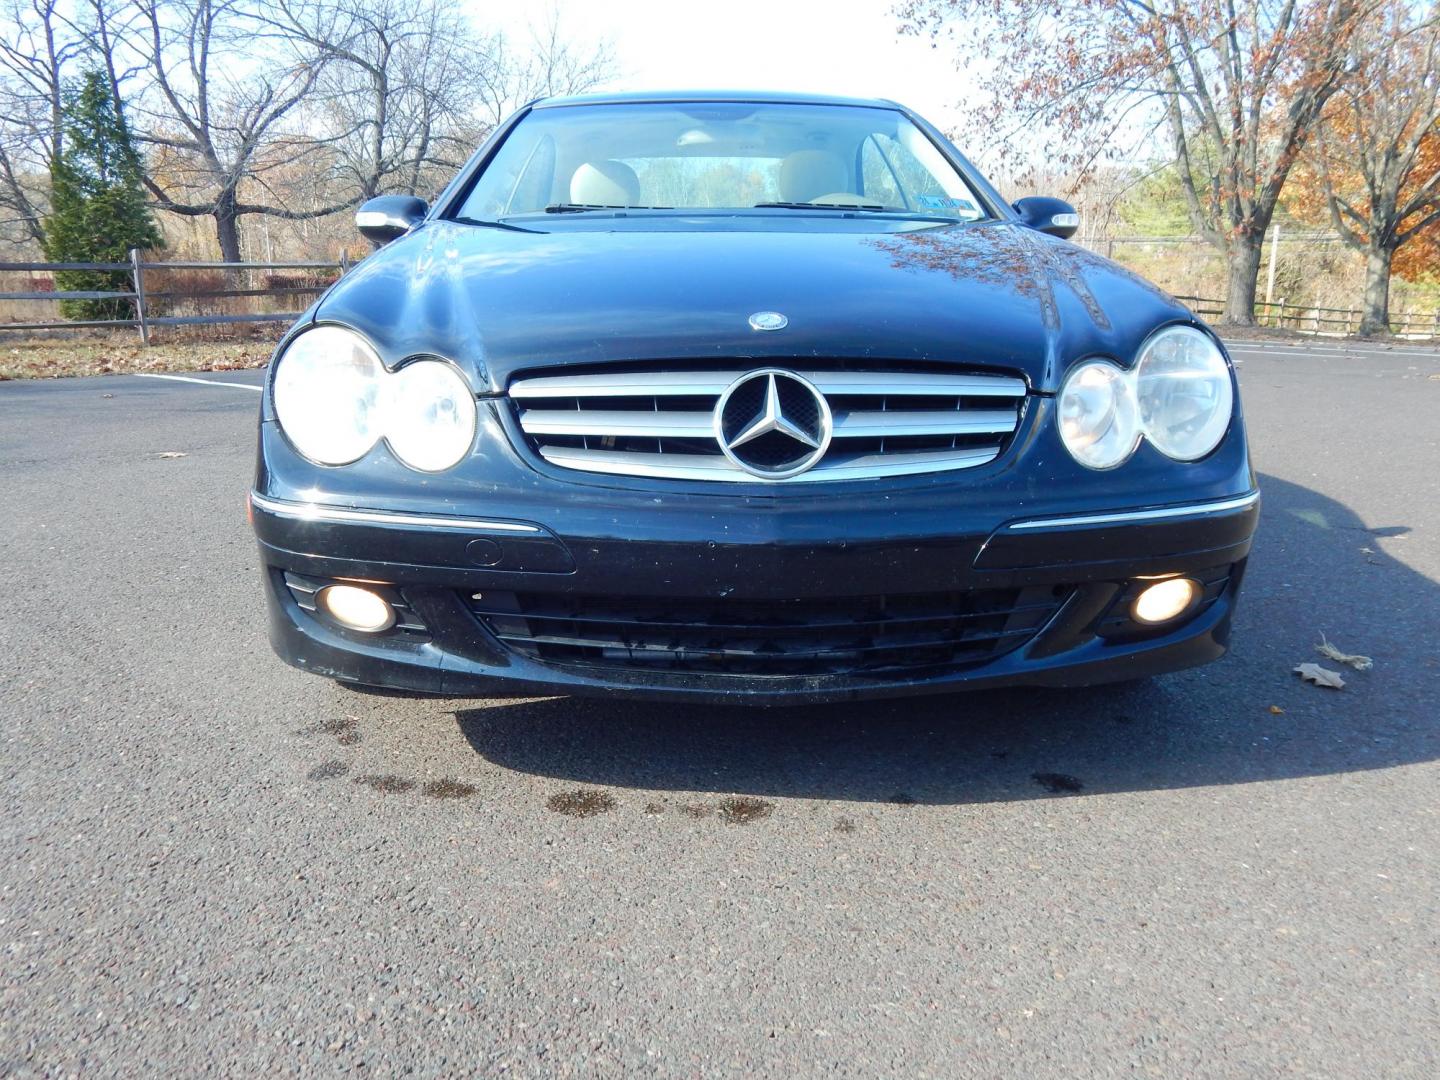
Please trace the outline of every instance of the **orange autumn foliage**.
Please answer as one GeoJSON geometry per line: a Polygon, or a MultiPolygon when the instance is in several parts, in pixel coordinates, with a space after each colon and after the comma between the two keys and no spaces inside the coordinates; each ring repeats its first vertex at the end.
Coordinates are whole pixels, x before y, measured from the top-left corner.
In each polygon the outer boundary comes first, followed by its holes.
{"type": "MultiPolygon", "coordinates": [[[[1414,281],[1426,277],[1440,276],[1440,221],[1434,221],[1424,228],[1397,250],[1392,262],[1392,272],[1405,280],[1414,281]]],[[[1416,171],[1419,176],[1431,176],[1440,171],[1440,129],[1425,139],[1421,146],[1419,164],[1416,171]]]]}
{"type": "MultiPolygon", "coordinates": [[[[1338,194],[1356,204],[1363,214],[1368,208],[1362,177],[1353,164],[1357,151],[1350,115],[1347,111],[1328,118],[1326,140],[1330,180],[1338,194]]],[[[1332,224],[1326,193],[1312,155],[1297,165],[1284,192],[1283,205],[1291,217],[1309,226],[1325,228],[1332,224]]],[[[1410,282],[1440,275],[1440,221],[1433,221],[1396,250],[1392,262],[1393,275],[1410,282]]],[[[1408,182],[1401,190],[1401,202],[1407,200],[1422,183],[1440,171],[1440,128],[1422,140],[1415,167],[1408,182]]]]}
{"type": "Polygon", "coordinates": [[[1421,11],[1406,0],[1378,0],[1357,31],[1347,76],[1338,93],[1328,102],[1316,131],[1288,184],[1283,201],[1291,214],[1310,225],[1333,228],[1351,248],[1390,256],[1390,273],[1412,280],[1440,271],[1440,71],[1440,5],[1421,11]]]}

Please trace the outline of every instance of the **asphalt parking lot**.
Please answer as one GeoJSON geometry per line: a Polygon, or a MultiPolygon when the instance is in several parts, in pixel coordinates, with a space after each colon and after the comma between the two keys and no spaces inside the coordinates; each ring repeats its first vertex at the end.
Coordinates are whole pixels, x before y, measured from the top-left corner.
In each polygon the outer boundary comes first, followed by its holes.
{"type": "Polygon", "coordinates": [[[0,763],[7,809],[0,825],[0,1075],[293,1073],[735,1076],[1436,1076],[1440,1051],[1440,352],[1322,342],[1234,346],[1265,507],[1229,658],[1129,689],[991,693],[903,703],[752,712],[568,699],[473,701],[366,696],[286,668],[269,652],[244,499],[251,473],[259,372],[0,383],[0,495],[5,614],[0,620],[0,763]],[[1376,661],[1338,692],[1304,684],[1293,673],[1321,637],[1376,661]]]}

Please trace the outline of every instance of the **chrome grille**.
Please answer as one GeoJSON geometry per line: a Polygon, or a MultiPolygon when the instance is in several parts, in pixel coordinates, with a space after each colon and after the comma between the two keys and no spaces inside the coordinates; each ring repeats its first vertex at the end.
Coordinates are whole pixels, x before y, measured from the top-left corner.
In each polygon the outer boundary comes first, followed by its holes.
{"type": "Polygon", "coordinates": [[[823,393],[833,415],[833,437],[827,452],[810,470],[782,480],[757,477],[736,466],[722,452],[715,434],[714,409],[726,389],[757,366],[679,372],[622,370],[517,379],[508,389],[522,430],[537,454],[554,465],[588,472],[649,477],[757,483],[798,483],[930,473],[979,466],[996,458],[1016,428],[1026,388],[1018,377],[945,371],[874,371],[791,369],[823,393]]]}

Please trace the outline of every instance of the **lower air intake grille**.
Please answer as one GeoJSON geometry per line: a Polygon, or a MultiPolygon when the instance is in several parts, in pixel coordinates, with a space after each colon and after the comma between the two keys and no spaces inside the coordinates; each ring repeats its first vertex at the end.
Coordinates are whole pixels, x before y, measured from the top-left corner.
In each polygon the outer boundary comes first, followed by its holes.
{"type": "Polygon", "coordinates": [[[650,370],[622,367],[519,378],[507,390],[528,447],[552,465],[593,473],[706,481],[769,483],[823,482],[939,472],[980,466],[998,457],[1017,427],[1026,392],[1023,379],[997,374],[963,372],[940,366],[873,369],[825,368],[813,360],[795,365],[730,362],[712,369],[650,370]]]}
{"type": "Polygon", "coordinates": [[[1044,625],[1068,595],[1068,588],[1044,587],[931,595],[896,595],[833,599],[770,601],[611,597],[499,592],[464,598],[485,628],[516,652],[538,660],[691,672],[754,675],[835,674],[978,664],[1023,645],[1044,625]]]}

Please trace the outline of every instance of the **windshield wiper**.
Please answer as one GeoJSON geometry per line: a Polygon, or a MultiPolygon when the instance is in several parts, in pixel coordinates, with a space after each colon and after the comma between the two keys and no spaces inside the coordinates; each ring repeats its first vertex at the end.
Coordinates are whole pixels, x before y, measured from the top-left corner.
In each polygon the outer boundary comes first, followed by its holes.
{"type": "Polygon", "coordinates": [[[458,215],[448,219],[457,223],[476,226],[531,233],[536,231],[524,227],[500,221],[484,220],[458,215]]]}
{"type": "Polygon", "coordinates": [[[548,214],[573,213],[602,210],[620,211],[629,210],[669,210],[675,208],[666,206],[620,205],[594,204],[581,204],[565,203],[546,206],[544,212],[548,214]]]}
{"type": "Polygon", "coordinates": [[[754,204],[754,208],[767,208],[815,210],[831,210],[879,212],[886,211],[887,207],[877,204],[839,203],[823,203],[792,201],[775,201],[754,204]]]}

